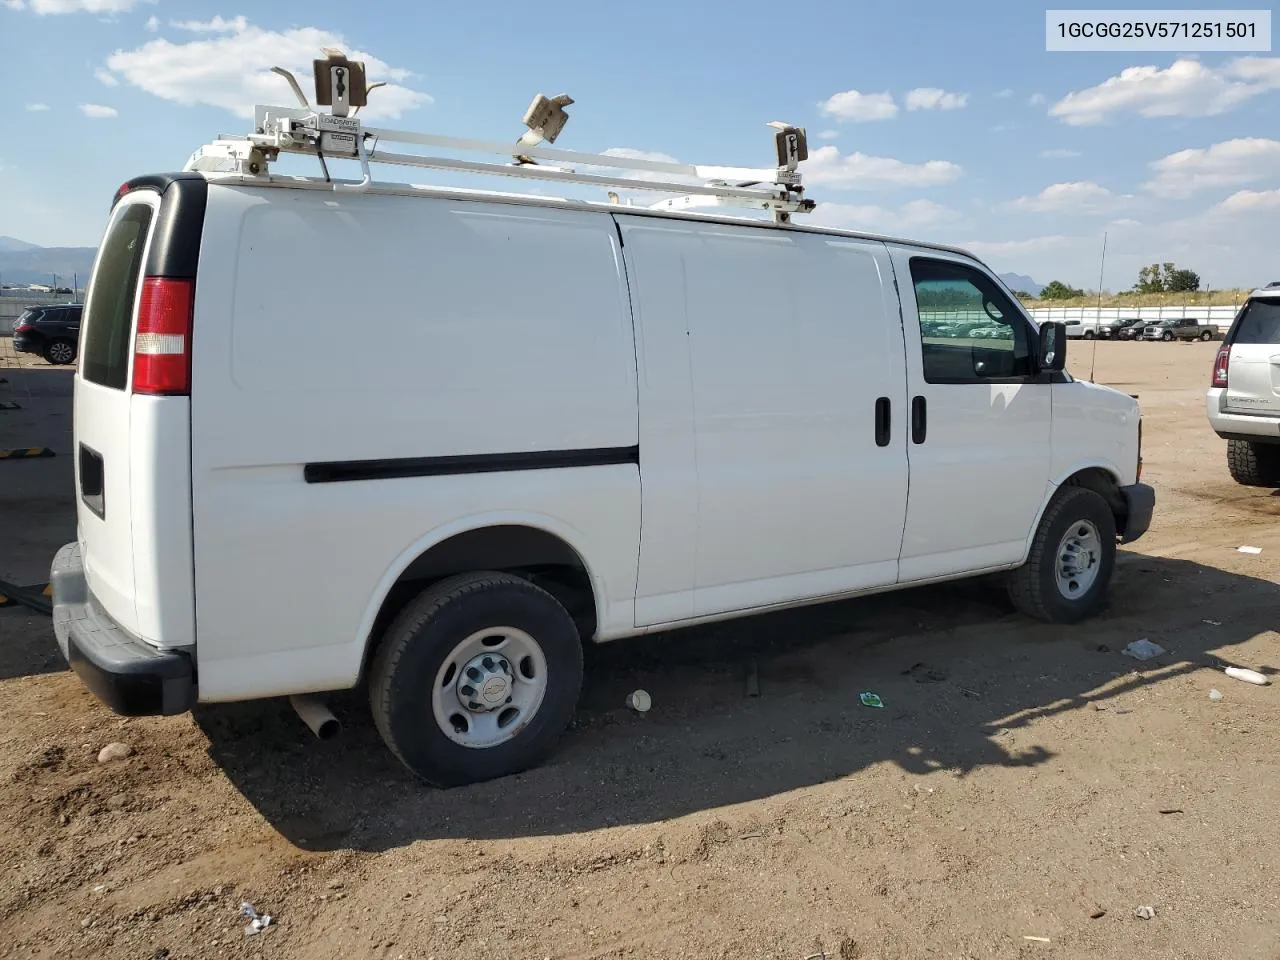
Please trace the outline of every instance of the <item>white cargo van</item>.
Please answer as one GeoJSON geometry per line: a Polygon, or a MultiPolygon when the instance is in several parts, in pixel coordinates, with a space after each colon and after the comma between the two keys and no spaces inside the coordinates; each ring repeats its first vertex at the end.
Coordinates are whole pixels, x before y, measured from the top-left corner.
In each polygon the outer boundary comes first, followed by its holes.
{"type": "MultiPolygon", "coordinates": [[[[1041,620],[1073,623],[1100,610],[1109,587],[1117,543],[1141,537],[1151,520],[1155,493],[1140,482],[1140,412],[1130,396],[1065,374],[1062,326],[1036,326],[992,271],[961,249],[798,226],[786,211],[806,211],[792,162],[765,186],[702,182],[695,195],[774,211],[773,222],[640,207],[380,184],[368,178],[370,132],[352,121],[362,182],[275,176],[265,165],[281,152],[315,153],[317,114],[285,109],[285,134],[260,107],[257,134],[193,158],[194,172],[132,179],[117,193],[89,287],[74,409],[78,535],[53,561],[56,636],[69,662],[94,692],[121,714],[176,714],[199,704],[367,688],[376,725],[395,755],[424,780],[445,787],[510,774],[546,758],[570,721],[583,677],[583,644],[967,576],[1006,571],[1014,604],[1041,620]]],[[[556,179],[556,168],[494,165],[496,172],[556,179]]],[[[610,181],[636,189],[662,188],[643,178],[610,181]]],[[[602,175],[561,173],[591,184],[602,175]]]]}
{"type": "Polygon", "coordinates": [[[1280,282],[1274,282],[1252,292],[1239,312],[1215,358],[1212,380],[1206,398],[1206,412],[1210,424],[1219,437],[1227,440],[1227,464],[1232,477],[1243,486],[1280,487],[1280,282]]]}

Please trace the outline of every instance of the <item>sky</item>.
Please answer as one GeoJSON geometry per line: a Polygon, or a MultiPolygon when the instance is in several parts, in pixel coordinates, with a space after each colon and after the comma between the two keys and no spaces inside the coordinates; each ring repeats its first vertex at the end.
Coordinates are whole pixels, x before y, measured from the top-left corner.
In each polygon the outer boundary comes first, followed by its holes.
{"type": "Polygon", "coordinates": [[[777,3],[655,0],[644,4],[487,2],[276,0],[253,9],[215,0],[0,0],[0,60],[6,77],[8,137],[0,137],[0,233],[43,245],[97,245],[115,187],[134,175],[179,170],[193,151],[220,133],[248,132],[253,105],[294,102],[272,65],[290,67],[310,92],[310,61],[327,45],[366,61],[370,81],[385,80],[361,118],[398,128],[506,142],[524,132],[519,120],[534,93],[572,95],[569,124],[555,146],[593,152],[628,150],[702,164],[769,166],[773,161],[771,120],[805,126],[812,155],[801,171],[817,209],[805,221],[968,247],[995,269],[1097,289],[1104,231],[1107,235],[1104,288],[1127,289],[1144,263],[1172,261],[1195,270],[1212,287],[1255,286],[1280,278],[1274,227],[1280,208],[1280,60],[1270,54],[1085,53],[1045,52],[1045,7],[1024,2],[777,3]]]}

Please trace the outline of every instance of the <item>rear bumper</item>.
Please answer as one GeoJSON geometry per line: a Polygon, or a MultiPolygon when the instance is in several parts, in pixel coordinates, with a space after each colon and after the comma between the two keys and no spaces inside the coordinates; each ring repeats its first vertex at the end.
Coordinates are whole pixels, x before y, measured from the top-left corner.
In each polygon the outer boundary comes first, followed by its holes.
{"type": "Polygon", "coordinates": [[[13,349],[18,352],[31,353],[38,353],[42,351],[43,347],[43,338],[35,338],[22,334],[14,334],[12,338],[13,349]]]}
{"type": "Polygon", "coordinates": [[[1212,429],[1221,439],[1239,439],[1275,443],[1280,442],[1280,415],[1270,414],[1254,414],[1227,412],[1224,408],[1226,400],[1224,388],[1210,388],[1206,396],[1206,415],[1212,429]]]}
{"type": "Polygon", "coordinates": [[[62,654],[87,688],[117,713],[126,716],[172,715],[187,712],[196,703],[197,692],[194,664],[190,656],[181,651],[157,649],[125,631],[96,603],[87,585],[79,543],[69,543],[57,552],[51,568],[54,631],[62,654]]]}
{"type": "Polygon", "coordinates": [[[1133,485],[1121,487],[1120,491],[1126,502],[1127,510],[1123,528],[1120,532],[1122,543],[1129,543],[1138,539],[1148,531],[1153,516],[1156,498],[1154,489],[1146,484],[1138,483],[1133,485]]]}

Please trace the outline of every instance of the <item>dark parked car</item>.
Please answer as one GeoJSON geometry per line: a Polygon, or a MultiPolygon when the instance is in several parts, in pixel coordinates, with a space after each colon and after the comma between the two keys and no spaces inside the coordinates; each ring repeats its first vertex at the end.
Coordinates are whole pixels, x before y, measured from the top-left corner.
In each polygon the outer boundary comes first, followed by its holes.
{"type": "Polygon", "coordinates": [[[13,324],[13,346],[16,351],[41,354],[48,363],[61,365],[73,363],[77,357],[79,333],[83,304],[54,304],[29,307],[13,324]]]}
{"type": "Polygon", "coordinates": [[[1137,317],[1125,318],[1107,324],[1099,330],[1099,336],[1105,339],[1113,339],[1126,340],[1140,338],[1145,326],[1144,321],[1137,317]]]}

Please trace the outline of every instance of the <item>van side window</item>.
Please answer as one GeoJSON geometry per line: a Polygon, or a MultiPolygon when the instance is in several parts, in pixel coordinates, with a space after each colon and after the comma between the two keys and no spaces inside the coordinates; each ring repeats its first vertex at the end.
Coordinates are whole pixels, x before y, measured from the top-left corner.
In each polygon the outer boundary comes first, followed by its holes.
{"type": "Polygon", "coordinates": [[[950,261],[912,258],[910,264],[920,326],[924,378],[927,383],[946,384],[1017,380],[1033,374],[1030,330],[1022,315],[990,278],[974,268],[950,261]]]}

